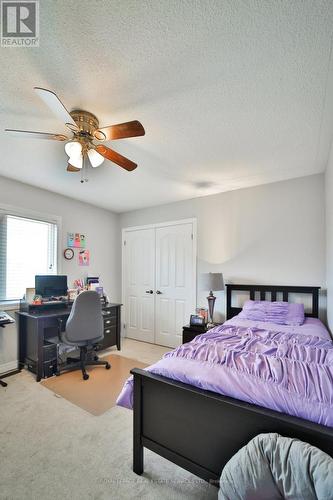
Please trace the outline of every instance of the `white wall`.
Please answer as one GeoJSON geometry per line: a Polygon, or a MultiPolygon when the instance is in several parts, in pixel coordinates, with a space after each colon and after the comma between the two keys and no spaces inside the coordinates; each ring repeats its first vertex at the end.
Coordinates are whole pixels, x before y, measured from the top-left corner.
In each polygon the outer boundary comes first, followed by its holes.
{"type": "MultiPolygon", "coordinates": [[[[121,286],[120,279],[121,272],[119,264],[120,258],[118,216],[109,211],[105,210],[44,190],[40,189],[2,177],[0,177],[0,203],[14,206],[19,208],[37,211],[41,213],[62,216],[62,243],[59,249],[61,266],[58,272],[68,275],[68,283],[70,287],[75,278],[81,278],[88,274],[101,276],[104,288],[113,301],[119,301],[121,297],[120,290],[121,286]],[[87,247],[90,251],[90,267],[82,267],[78,265],[77,254],[72,261],[67,261],[61,256],[67,245],[67,232],[79,232],[85,234],[87,239],[87,247]]],[[[16,333],[14,327],[7,327],[0,332],[0,365],[11,362],[16,359],[16,333]]]]}
{"type": "Polygon", "coordinates": [[[333,144],[331,150],[331,151],[325,175],[325,182],[326,214],[326,274],[327,296],[327,315],[328,325],[332,333],[333,331],[333,144]]]}
{"type": "MultiPolygon", "coordinates": [[[[196,217],[198,222],[198,276],[205,272],[223,272],[226,282],[243,283],[325,286],[325,234],[324,211],[324,175],[320,174],[311,176],[224,193],[126,213],[120,215],[120,224],[121,228],[192,217],[196,217]]],[[[223,318],[225,309],[224,292],[219,292],[216,303],[217,319],[223,318]]],[[[205,298],[206,294],[199,290],[198,305],[206,305],[205,298]]],[[[325,304],[325,300],[321,300],[321,305],[325,304]]]]}

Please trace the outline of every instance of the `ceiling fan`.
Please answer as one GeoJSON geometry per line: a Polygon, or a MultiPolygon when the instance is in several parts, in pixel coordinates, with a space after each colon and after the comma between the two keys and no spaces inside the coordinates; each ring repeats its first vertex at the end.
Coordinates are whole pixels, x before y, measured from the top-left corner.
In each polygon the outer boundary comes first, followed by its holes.
{"type": "Polygon", "coordinates": [[[56,94],[50,90],[38,87],[33,87],[36,93],[59,119],[64,122],[73,135],[69,137],[63,134],[30,131],[11,129],[5,129],[5,131],[23,137],[61,141],[66,142],[65,147],[65,151],[69,157],[67,168],[67,172],[75,172],[82,171],[85,164],[84,160],[88,158],[92,167],[98,167],[107,159],[128,171],[134,170],[138,165],[100,142],[140,136],[145,135],[145,130],[141,123],[136,120],[124,123],[100,128],[98,118],[90,112],[79,109],[68,112],[64,105],[56,94]],[[97,144],[93,141],[98,140],[97,144]]]}

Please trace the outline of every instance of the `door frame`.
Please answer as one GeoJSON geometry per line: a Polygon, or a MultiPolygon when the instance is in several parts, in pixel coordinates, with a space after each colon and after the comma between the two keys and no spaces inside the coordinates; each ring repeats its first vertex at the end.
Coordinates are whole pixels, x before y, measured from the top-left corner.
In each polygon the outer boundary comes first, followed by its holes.
{"type": "MultiPolygon", "coordinates": [[[[125,295],[125,268],[124,264],[125,250],[125,236],[127,232],[148,229],[153,229],[170,226],[180,225],[188,223],[192,223],[193,235],[193,241],[192,248],[193,252],[192,257],[192,274],[194,286],[191,299],[193,309],[193,313],[195,313],[195,309],[197,305],[197,218],[193,217],[193,218],[180,219],[178,220],[149,224],[122,228],[122,236],[121,243],[122,249],[121,256],[122,260],[121,267],[122,299],[123,311],[122,317],[124,318],[121,322],[121,336],[126,338],[126,329],[124,328],[126,315],[126,307],[127,307],[125,295]]],[[[155,316],[154,318],[154,332],[155,330],[155,316]]]]}

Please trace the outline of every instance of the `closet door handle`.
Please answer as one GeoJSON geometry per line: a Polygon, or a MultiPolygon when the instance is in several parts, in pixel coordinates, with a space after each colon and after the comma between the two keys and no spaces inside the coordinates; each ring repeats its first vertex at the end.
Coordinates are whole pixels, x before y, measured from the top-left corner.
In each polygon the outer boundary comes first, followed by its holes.
{"type": "Polygon", "coordinates": [[[146,293],[149,294],[153,294],[153,290],[146,290],[145,294],[146,293]]]}
{"type": "Polygon", "coordinates": [[[162,293],[159,289],[158,291],[157,289],[156,294],[162,294],[162,293]]]}

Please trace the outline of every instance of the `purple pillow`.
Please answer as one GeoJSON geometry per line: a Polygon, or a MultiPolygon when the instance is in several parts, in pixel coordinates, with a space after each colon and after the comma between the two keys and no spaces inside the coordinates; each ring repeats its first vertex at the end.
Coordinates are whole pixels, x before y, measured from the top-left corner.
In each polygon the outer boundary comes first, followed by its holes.
{"type": "Polygon", "coordinates": [[[277,324],[295,326],[303,324],[305,318],[304,315],[304,305],[302,304],[283,302],[257,301],[249,300],[245,302],[242,310],[238,317],[244,319],[263,322],[273,323],[277,324]]]}

